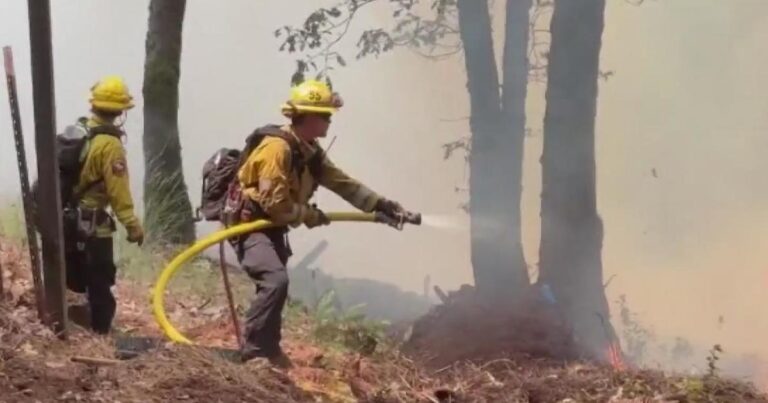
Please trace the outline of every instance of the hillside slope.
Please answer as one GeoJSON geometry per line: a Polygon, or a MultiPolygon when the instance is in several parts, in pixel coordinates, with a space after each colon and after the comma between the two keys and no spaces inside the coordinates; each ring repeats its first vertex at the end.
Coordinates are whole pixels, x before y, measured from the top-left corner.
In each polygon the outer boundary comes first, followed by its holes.
{"type": "MultiPolygon", "coordinates": [[[[440,319],[449,304],[438,308],[428,316],[430,325],[415,332],[404,348],[408,355],[380,337],[375,327],[357,316],[311,310],[295,302],[287,309],[285,347],[294,367],[284,370],[231,363],[209,349],[164,345],[128,360],[115,361],[117,336],[98,338],[74,325],[68,341],[59,340],[36,321],[27,265],[22,252],[13,242],[0,242],[0,252],[5,291],[0,309],[0,402],[64,401],[69,402],[165,402],[169,401],[216,402],[550,402],[569,401],[588,402],[657,400],[678,401],[768,402],[752,386],[711,376],[696,378],[668,376],[656,371],[615,370],[611,367],[564,360],[553,355],[520,350],[521,343],[508,333],[501,339],[488,336],[480,340],[468,333],[444,334],[451,331],[440,319]],[[444,344],[421,345],[418,354],[407,349],[422,340],[446,340],[444,344]],[[468,347],[457,356],[451,340],[461,340],[468,347]],[[429,333],[432,327],[447,337],[441,338],[429,333]],[[471,351],[483,352],[473,358],[471,351]],[[496,347],[487,344],[495,339],[496,347]]],[[[205,346],[235,347],[222,299],[190,294],[169,296],[169,316],[191,337],[205,346]]],[[[117,288],[119,304],[116,335],[134,334],[162,339],[147,305],[147,285],[122,280],[117,288]]],[[[471,328],[473,321],[468,319],[462,326],[471,328]]],[[[450,311],[461,309],[456,300],[450,311]]],[[[516,332],[536,336],[540,333],[516,332]]]]}

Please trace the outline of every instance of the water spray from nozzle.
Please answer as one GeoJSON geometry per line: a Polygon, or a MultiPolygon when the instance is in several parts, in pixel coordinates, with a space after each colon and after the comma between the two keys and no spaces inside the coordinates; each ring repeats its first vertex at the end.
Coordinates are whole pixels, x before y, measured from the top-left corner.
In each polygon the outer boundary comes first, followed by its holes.
{"type": "Polygon", "coordinates": [[[453,230],[463,230],[467,229],[466,225],[460,222],[460,217],[453,215],[446,215],[428,214],[420,215],[423,225],[426,226],[438,229],[453,230]]]}
{"type": "Polygon", "coordinates": [[[403,211],[395,217],[391,217],[381,213],[376,213],[376,221],[389,225],[402,231],[405,224],[424,226],[444,230],[453,230],[462,231],[468,229],[467,224],[461,221],[461,217],[454,215],[425,214],[407,211],[403,211]]]}

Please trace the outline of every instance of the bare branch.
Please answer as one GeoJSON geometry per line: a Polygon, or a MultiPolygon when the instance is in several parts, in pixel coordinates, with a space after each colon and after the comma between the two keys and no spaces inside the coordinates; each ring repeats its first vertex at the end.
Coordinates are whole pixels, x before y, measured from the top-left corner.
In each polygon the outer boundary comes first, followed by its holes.
{"type": "MultiPolygon", "coordinates": [[[[455,0],[387,0],[393,9],[394,28],[373,27],[362,32],[356,42],[357,52],[354,58],[359,59],[370,56],[377,57],[396,48],[405,48],[424,58],[437,61],[452,57],[463,51],[458,29],[458,10],[455,0]],[[428,6],[428,12],[423,11],[428,6]]],[[[342,0],[335,7],[316,9],[300,27],[285,26],[275,32],[276,36],[285,36],[279,50],[303,55],[297,62],[297,69],[293,79],[303,79],[305,72],[317,71],[318,77],[325,76],[338,65],[343,67],[347,64],[343,56],[333,49],[348,35],[352,20],[361,9],[380,0],[342,0]]],[[[553,0],[536,0],[531,11],[529,57],[530,72],[529,79],[534,82],[545,82],[550,36],[547,22],[554,5],[553,0]]]]}

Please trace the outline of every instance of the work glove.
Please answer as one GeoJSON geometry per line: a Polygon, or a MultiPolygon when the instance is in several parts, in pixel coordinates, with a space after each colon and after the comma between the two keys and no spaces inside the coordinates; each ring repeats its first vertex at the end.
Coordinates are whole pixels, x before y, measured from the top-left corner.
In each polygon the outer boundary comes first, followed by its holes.
{"type": "Polygon", "coordinates": [[[383,213],[390,218],[396,219],[400,215],[405,211],[401,205],[398,202],[386,199],[387,198],[380,198],[377,202],[374,208],[374,211],[383,213]]]}
{"type": "Polygon", "coordinates": [[[392,227],[397,229],[401,229],[401,223],[402,215],[405,211],[401,205],[398,202],[386,199],[387,198],[382,198],[377,201],[373,211],[383,214],[387,219],[386,224],[392,227]]]}
{"type": "Polygon", "coordinates": [[[137,243],[139,247],[143,244],[144,238],[144,233],[142,228],[140,224],[136,224],[127,228],[126,228],[128,233],[127,240],[131,243],[137,243]]]}
{"type": "Polygon", "coordinates": [[[314,205],[311,205],[305,214],[304,219],[304,223],[307,228],[313,228],[319,226],[326,225],[330,224],[330,221],[324,213],[314,205]]]}

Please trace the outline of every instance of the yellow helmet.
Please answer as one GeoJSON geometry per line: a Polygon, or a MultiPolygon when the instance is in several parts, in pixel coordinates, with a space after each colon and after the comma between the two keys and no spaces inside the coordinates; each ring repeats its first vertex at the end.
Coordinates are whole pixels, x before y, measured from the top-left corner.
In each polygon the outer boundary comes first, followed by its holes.
{"type": "Polygon", "coordinates": [[[332,92],[330,88],[326,83],[316,80],[306,80],[296,86],[292,87],[290,99],[283,104],[281,110],[283,115],[290,118],[303,113],[324,113],[333,114],[344,104],[341,98],[337,93],[332,92]]]}
{"type": "Polygon", "coordinates": [[[106,76],[91,87],[91,96],[89,100],[94,109],[110,111],[115,112],[119,112],[133,108],[132,97],[126,85],[121,77],[117,76],[106,76]]]}

